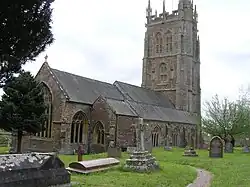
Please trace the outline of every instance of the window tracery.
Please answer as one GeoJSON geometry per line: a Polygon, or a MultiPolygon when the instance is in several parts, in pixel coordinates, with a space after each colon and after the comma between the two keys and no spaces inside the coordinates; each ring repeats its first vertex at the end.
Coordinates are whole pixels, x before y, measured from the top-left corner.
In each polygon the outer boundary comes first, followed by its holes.
{"type": "Polygon", "coordinates": [[[71,140],[70,138],[71,143],[85,143],[87,141],[88,127],[88,120],[86,116],[83,112],[79,111],[73,117],[71,125],[71,140]]]}
{"type": "Polygon", "coordinates": [[[152,143],[153,147],[158,147],[159,145],[159,139],[160,129],[157,125],[157,127],[155,127],[152,133],[152,143]]]}
{"type": "Polygon", "coordinates": [[[104,127],[102,123],[101,122],[97,122],[94,129],[94,139],[95,143],[104,145],[105,141],[104,127]]]}
{"type": "Polygon", "coordinates": [[[159,67],[160,76],[160,80],[163,81],[167,81],[167,65],[165,63],[161,63],[159,67]]]}
{"type": "Polygon", "coordinates": [[[51,92],[49,88],[45,83],[41,83],[42,87],[42,89],[44,96],[44,102],[46,106],[45,113],[45,114],[47,117],[47,118],[43,127],[42,131],[38,133],[36,133],[36,136],[46,138],[51,138],[52,136],[52,96],[51,92]]]}
{"type": "Polygon", "coordinates": [[[162,53],[163,43],[163,41],[162,36],[160,32],[159,31],[156,35],[156,53],[162,53]]]}
{"type": "Polygon", "coordinates": [[[167,54],[168,52],[172,52],[172,34],[169,30],[166,34],[166,50],[167,54]]]}

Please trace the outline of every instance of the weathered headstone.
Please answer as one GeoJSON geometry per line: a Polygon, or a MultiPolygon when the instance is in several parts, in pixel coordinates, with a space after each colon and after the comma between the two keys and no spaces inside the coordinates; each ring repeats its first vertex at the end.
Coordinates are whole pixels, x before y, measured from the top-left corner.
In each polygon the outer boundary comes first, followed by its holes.
{"type": "Polygon", "coordinates": [[[70,163],[68,168],[65,168],[69,171],[78,173],[85,174],[101,171],[109,169],[113,166],[117,165],[121,162],[120,161],[114,158],[100,158],[102,159],[89,160],[78,162],[74,162],[70,163]]]}
{"type": "Polygon", "coordinates": [[[171,142],[172,141],[170,136],[168,134],[166,140],[166,145],[164,146],[164,150],[169,151],[173,150],[172,149],[171,142]]]}
{"type": "Polygon", "coordinates": [[[198,155],[195,150],[191,147],[189,147],[185,149],[183,156],[195,157],[199,156],[198,155]]]}
{"type": "Polygon", "coordinates": [[[52,186],[63,187],[70,187],[70,173],[66,170],[63,162],[53,153],[30,153],[28,154],[12,154],[0,155],[0,186],[3,187],[48,187],[52,186]]]}
{"type": "Polygon", "coordinates": [[[223,140],[218,136],[216,136],[212,138],[210,142],[209,153],[209,157],[214,158],[223,158],[223,140]]]}
{"type": "Polygon", "coordinates": [[[122,152],[120,148],[117,146],[116,147],[114,141],[110,141],[107,153],[108,157],[119,158],[122,156],[122,152]]]}
{"type": "Polygon", "coordinates": [[[143,124],[143,120],[142,118],[140,118],[139,117],[138,122],[136,125],[137,133],[136,132],[137,137],[136,140],[137,147],[136,151],[132,152],[129,159],[127,159],[125,164],[124,167],[125,170],[139,172],[145,172],[157,170],[159,169],[159,166],[155,158],[147,151],[145,151],[144,139],[146,138],[144,137],[145,131],[145,124],[143,124]]]}
{"type": "Polygon", "coordinates": [[[118,145],[116,138],[115,131],[116,133],[115,128],[116,128],[115,126],[111,126],[109,130],[109,133],[107,137],[109,141],[109,147],[108,145],[107,155],[108,157],[119,158],[122,156],[121,152],[122,152],[120,147],[118,145]]]}
{"type": "Polygon", "coordinates": [[[227,142],[226,141],[225,146],[224,152],[227,153],[233,153],[233,146],[231,142],[227,142]]]}

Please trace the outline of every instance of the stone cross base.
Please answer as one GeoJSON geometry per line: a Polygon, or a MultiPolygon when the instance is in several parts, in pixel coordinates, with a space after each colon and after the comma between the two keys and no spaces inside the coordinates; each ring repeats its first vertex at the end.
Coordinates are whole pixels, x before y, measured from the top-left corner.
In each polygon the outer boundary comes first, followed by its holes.
{"type": "Polygon", "coordinates": [[[183,156],[195,157],[199,156],[198,155],[194,149],[192,148],[188,149],[187,148],[184,152],[183,156]]]}
{"type": "Polygon", "coordinates": [[[141,173],[154,171],[159,169],[159,166],[155,158],[155,157],[151,156],[153,155],[147,152],[149,151],[136,151],[131,154],[129,159],[126,160],[126,163],[124,167],[125,170],[130,171],[140,172],[141,173]]]}

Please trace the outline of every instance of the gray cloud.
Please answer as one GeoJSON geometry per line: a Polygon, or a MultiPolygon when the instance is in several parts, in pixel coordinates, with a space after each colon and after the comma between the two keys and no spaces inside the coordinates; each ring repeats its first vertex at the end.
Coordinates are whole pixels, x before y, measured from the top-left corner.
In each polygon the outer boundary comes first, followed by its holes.
{"type": "MultiPolygon", "coordinates": [[[[38,57],[36,62],[27,64],[24,68],[36,74],[44,60],[45,52],[49,57],[48,62],[52,67],[84,76],[113,83],[116,79],[138,85],[141,85],[141,74],[143,51],[143,44],[145,28],[145,9],[147,5],[147,1],[143,0],[132,0],[120,1],[114,0],[98,1],[76,0],[69,2],[66,0],[62,0],[54,2],[53,27],[56,42],[38,57]]],[[[201,77],[202,99],[208,99],[213,95],[217,93],[222,96],[227,96],[233,99],[237,97],[239,87],[249,83],[248,69],[250,68],[247,63],[249,60],[249,44],[250,38],[249,33],[250,25],[246,24],[246,20],[250,17],[249,9],[250,1],[246,0],[232,1],[234,0],[212,0],[208,1],[200,0],[194,0],[198,10],[199,16],[199,31],[201,43],[201,77]]],[[[162,9],[162,1],[151,0],[154,9],[157,8],[159,13],[162,9]]],[[[171,1],[166,1],[168,11],[171,11],[172,6],[171,1]]],[[[178,0],[174,0],[173,8],[177,7],[178,0]]]]}

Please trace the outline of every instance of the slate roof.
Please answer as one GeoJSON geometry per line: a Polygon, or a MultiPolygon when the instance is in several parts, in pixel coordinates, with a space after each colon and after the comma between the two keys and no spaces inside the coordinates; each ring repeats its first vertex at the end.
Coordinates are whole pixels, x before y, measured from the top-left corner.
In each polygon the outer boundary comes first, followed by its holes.
{"type": "Polygon", "coordinates": [[[104,97],[119,100],[123,100],[123,97],[119,91],[111,84],[91,79],[83,77],[66,72],[54,69],[51,68],[51,70],[54,74],[63,88],[69,96],[70,101],[78,102],[86,104],[93,104],[96,99],[101,95],[104,97]]]}
{"type": "Polygon", "coordinates": [[[170,108],[160,107],[162,106],[151,105],[140,103],[133,102],[129,102],[130,106],[135,110],[138,115],[144,119],[149,120],[162,121],[173,122],[189,124],[197,124],[198,120],[196,116],[192,116],[191,114],[187,112],[174,109],[170,108]]]}
{"type": "Polygon", "coordinates": [[[162,93],[143,88],[133,85],[117,81],[113,84],[111,84],[83,77],[62,71],[50,68],[51,70],[56,77],[60,84],[69,96],[69,100],[81,103],[88,104],[92,105],[99,96],[106,98],[108,105],[117,113],[115,114],[137,117],[139,116],[145,119],[150,120],[163,121],[184,123],[191,124],[197,124],[197,118],[194,116],[192,116],[187,112],[176,110],[174,106],[168,98],[162,93]]]}
{"type": "Polygon", "coordinates": [[[135,117],[139,117],[138,116],[136,113],[130,106],[126,101],[120,101],[112,99],[107,99],[107,102],[112,109],[117,113],[115,114],[122,115],[135,117]]]}
{"type": "Polygon", "coordinates": [[[137,86],[121,82],[117,81],[113,84],[118,87],[119,90],[123,93],[127,100],[145,104],[154,105],[170,108],[175,108],[174,106],[168,98],[162,93],[151,90],[137,86]]]}

